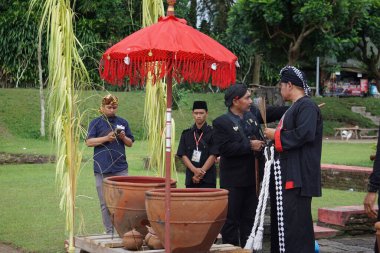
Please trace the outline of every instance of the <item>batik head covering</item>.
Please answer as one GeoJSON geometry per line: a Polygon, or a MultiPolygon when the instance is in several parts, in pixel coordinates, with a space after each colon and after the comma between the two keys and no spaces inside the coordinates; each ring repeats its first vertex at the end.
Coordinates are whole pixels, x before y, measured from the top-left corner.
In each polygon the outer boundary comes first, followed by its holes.
{"type": "Polygon", "coordinates": [[[294,85],[301,87],[304,89],[305,95],[310,96],[311,94],[311,90],[307,83],[305,73],[293,66],[286,66],[280,70],[280,78],[281,82],[286,82],[284,83],[290,82],[294,85]]]}
{"type": "Polygon", "coordinates": [[[103,113],[103,109],[106,105],[117,106],[118,104],[118,98],[115,96],[111,94],[109,94],[105,96],[102,99],[101,104],[98,111],[100,112],[98,113],[103,113]]]}
{"type": "Polygon", "coordinates": [[[107,94],[109,95],[104,96],[102,100],[102,106],[109,105],[118,105],[118,98],[115,96],[111,94],[107,94]]]}

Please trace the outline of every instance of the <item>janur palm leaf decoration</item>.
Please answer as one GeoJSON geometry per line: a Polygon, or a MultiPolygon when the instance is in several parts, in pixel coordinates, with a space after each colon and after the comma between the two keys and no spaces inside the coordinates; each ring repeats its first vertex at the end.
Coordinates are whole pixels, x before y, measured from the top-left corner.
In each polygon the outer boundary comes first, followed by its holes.
{"type": "MultiPolygon", "coordinates": [[[[80,45],[75,36],[73,24],[73,10],[71,9],[69,0],[45,0],[43,6],[43,11],[39,35],[45,27],[47,28],[49,84],[48,107],[50,119],[50,125],[51,133],[57,149],[56,180],[61,196],[60,206],[66,213],[66,229],[69,235],[69,252],[75,252],[74,241],[75,199],[77,187],[77,177],[79,172],[82,159],[82,152],[79,148],[79,143],[82,131],[81,124],[81,115],[78,109],[79,101],[79,92],[81,88],[88,80],[88,73],[77,51],[77,46],[80,45]]],[[[37,4],[38,0],[31,0],[31,7],[37,4]]]]}
{"type": "MultiPolygon", "coordinates": [[[[146,92],[144,114],[144,123],[147,135],[148,142],[149,166],[152,169],[156,169],[158,175],[163,176],[165,167],[165,131],[166,99],[166,85],[164,80],[154,80],[152,76],[148,75],[146,82],[146,92]]],[[[156,23],[159,17],[164,15],[164,8],[162,0],[142,0],[143,10],[143,26],[145,27],[156,23]]],[[[175,140],[174,134],[175,130],[174,120],[172,118],[172,144],[174,144],[175,140]]],[[[171,167],[174,175],[175,172],[175,166],[173,153],[172,152],[171,167]]]]}

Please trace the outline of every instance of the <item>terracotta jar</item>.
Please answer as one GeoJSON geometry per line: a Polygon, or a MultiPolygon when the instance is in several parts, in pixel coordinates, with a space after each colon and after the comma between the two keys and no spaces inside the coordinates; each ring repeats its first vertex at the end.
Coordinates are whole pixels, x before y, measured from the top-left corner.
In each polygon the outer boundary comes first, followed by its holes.
{"type": "MultiPolygon", "coordinates": [[[[150,225],[148,221],[145,206],[145,191],[165,187],[165,178],[158,177],[136,176],[114,176],[103,179],[103,193],[106,204],[111,216],[111,220],[121,239],[125,233],[133,229],[135,229],[144,236],[147,234],[146,225],[150,225]]],[[[171,179],[171,187],[176,187],[176,181],[171,179]]]]}
{"type": "Polygon", "coordinates": [[[143,235],[134,229],[130,231],[125,233],[123,236],[122,241],[125,249],[130,250],[138,250],[142,247],[143,243],[143,235]]]}
{"type": "MultiPolygon", "coordinates": [[[[224,224],[226,218],[228,205],[228,191],[223,189],[205,188],[188,188],[186,189],[171,189],[170,226],[170,232],[171,252],[176,253],[205,253],[209,251],[219,232],[224,224]]],[[[165,241],[165,193],[164,189],[151,190],[146,192],[146,205],[148,218],[151,225],[162,243],[165,241]]]]}

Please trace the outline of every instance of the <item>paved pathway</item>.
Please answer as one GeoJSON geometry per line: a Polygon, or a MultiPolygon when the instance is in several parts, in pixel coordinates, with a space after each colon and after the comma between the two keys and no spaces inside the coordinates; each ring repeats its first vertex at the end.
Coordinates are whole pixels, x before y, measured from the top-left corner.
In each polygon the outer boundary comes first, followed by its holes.
{"type": "MultiPolygon", "coordinates": [[[[362,236],[348,236],[338,237],[327,239],[318,239],[318,243],[320,247],[320,253],[373,253],[374,244],[375,240],[375,235],[366,235],[362,236]]],[[[259,253],[270,253],[270,245],[269,238],[265,238],[264,245],[264,249],[259,253]]]]}
{"type": "Polygon", "coordinates": [[[320,253],[342,253],[340,252],[349,253],[373,253],[374,249],[375,235],[367,235],[363,236],[351,236],[339,237],[328,239],[319,239],[318,242],[320,246],[320,253]]]}

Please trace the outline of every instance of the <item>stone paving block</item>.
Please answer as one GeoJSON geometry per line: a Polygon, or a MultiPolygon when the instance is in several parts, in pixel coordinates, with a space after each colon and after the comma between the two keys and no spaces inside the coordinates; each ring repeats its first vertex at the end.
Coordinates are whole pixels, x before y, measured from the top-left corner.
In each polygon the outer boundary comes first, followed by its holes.
{"type": "Polygon", "coordinates": [[[315,224],[314,225],[314,234],[316,239],[329,238],[337,236],[338,232],[339,233],[341,232],[338,230],[326,227],[319,226],[315,224]]]}
{"type": "Polygon", "coordinates": [[[353,236],[337,238],[329,239],[322,239],[318,240],[320,247],[320,253],[338,253],[342,252],[347,253],[373,253],[373,250],[375,239],[374,235],[368,235],[364,236],[353,236]]]}

